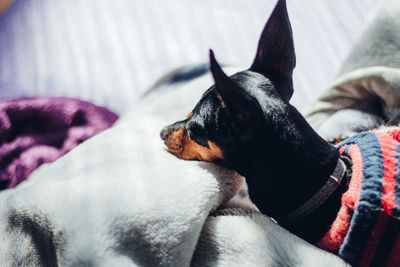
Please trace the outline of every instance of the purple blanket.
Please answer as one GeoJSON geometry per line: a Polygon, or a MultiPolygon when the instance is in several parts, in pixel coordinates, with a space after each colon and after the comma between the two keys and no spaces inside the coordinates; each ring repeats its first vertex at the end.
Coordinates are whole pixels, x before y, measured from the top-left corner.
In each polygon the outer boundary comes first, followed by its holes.
{"type": "Polygon", "coordinates": [[[23,98],[11,100],[4,100],[0,101],[0,189],[15,187],[19,183],[26,179],[30,173],[43,163],[52,162],[92,136],[110,127],[119,118],[116,114],[105,108],[96,106],[88,102],[67,98],[43,97],[35,98],[23,98]]]}

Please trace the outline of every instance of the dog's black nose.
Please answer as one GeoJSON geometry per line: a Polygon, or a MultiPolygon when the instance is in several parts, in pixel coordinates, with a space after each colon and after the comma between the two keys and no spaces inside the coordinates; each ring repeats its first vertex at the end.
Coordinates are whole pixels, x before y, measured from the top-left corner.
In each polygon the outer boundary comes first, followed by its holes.
{"type": "Polygon", "coordinates": [[[165,141],[166,139],[167,141],[168,136],[171,134],[175,131],[179,129],[184,128],[187,121],[188,120],[182,120],[184,121],[179,121],[167,126],[166,126],[161,130],[160,135],[161,139],[165,141]]]}
{"type": "Polygon", "coordinates": [[[165,127],[161,130],[160,135],[161,139],[164,141],[165,141],[170,133],[170,129],[169,131],[168,127],[165,127]]]}

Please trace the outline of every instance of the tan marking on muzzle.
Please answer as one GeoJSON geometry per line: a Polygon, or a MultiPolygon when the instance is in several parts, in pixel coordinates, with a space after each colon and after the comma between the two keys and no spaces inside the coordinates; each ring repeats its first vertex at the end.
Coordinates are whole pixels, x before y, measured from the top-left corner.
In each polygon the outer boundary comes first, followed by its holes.
{"type": "Polygon", "coordinates": [[[220,148],[214,143],[210,141],[208,141],[209,148],[200,145],[190,139],[185,128],[180,128],[171,133],[168,137],[165,143],[169,151],[178,157],[183,159],[190,160],[194,160],[207,161],[212,162],[218,159],[223,159],[222,152],[220,148]]]}

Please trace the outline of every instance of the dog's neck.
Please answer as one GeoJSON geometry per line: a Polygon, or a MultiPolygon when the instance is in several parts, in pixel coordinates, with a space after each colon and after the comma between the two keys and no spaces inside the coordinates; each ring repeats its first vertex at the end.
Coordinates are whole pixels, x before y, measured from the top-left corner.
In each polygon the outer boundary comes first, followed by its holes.
{"type": "MultiPolygon", "coordinates": [[[[249,159],[241,162],[240,171],[246,178],[252,199],[262,212],[278,219],[284,215],[302,205],[321,189],[335,169],[339,155],[338,150],[320,137],[309,125],[297,110],[289,105],[289,116],[284,120],[279,121],[275,133],[268,132],[269,136],[264,137],[265,143],[258,140],[256,144],[250,146],[252,150],[249,159]]],[[[301,227],[301,223],[294,227],[286,226],[291,230],[309,241],[317,241],[335,217],[340,205],[340,193],[334,195],[321,207],[325,211],[312,221],[306,219],[307,224],[301,227]],[[319,228],[324,228],[319,231],[314,230],[319,228]],[[312,228],[314,232],[307,232],[312,228]]]]}

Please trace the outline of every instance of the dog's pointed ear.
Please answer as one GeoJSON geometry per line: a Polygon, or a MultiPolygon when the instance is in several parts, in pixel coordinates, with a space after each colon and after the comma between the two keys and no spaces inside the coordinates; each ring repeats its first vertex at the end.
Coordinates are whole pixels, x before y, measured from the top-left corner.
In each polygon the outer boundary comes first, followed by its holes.
{"type": "Polygon", "coordinates": [[[296,64],[295,54],[292,31],[287,11],[285,0],[279,0],[264,28],[260,38],[255,58],[249,70],[262,74],[277,84],[278,88],[278,92],[284,100],[289,101],[293,93],[292,74],[296,64]]]}
{"type": "Polygon", "coordinates": [[[228,110],[234,120],[239,123],[238,127],[241,125],[246,124],[254,118],[255,110],[259,104],[246,93],[243,89],[224,73],[222,69],[216,60],[213,52],[210,48],[210,69],[215,82],[215,86],[217,94],[217,96],[221,102],[221,105],[228,110]]]}

